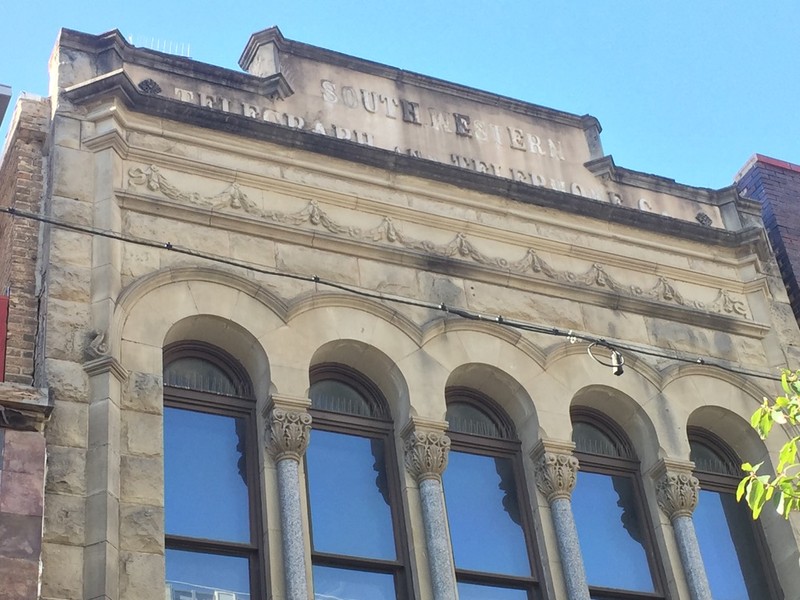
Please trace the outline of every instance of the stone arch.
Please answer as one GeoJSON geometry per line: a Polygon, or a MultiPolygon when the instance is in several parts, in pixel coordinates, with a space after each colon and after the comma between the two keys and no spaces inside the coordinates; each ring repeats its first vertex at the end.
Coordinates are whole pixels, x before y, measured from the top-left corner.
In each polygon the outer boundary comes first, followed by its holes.
{"type": "Polygon", "coordinates": [[[163,346],[174,341],[194,339],[218,346],[236,357],[246,368],[253,381],[257,400],[265,399],[271,390],[271,370],[266,351],[258,340],[269,331],[282,326],[285,307],[279,300],[252,281],[220,270],[203,268],[175,268],[158,272],[137,280],[120,295],[109,337],[110,352],[129,370],[160,376],[162,367],[161,356],[163,346]]]}
{"type": "MultiPolygon", "coordinates": [[[[670,457],[689,460],[689,448],[685,428],[690,425],[706,428],[731,445],[732,449],[739,454],[756,452],[760,457],[768,452],[777,453],[781,445],[788,439],[788,434],[778,427],[766,442],[762,443],[749,425],[749,419],[765,395],[771,395],[759,385],[738,375],[699,365],[688,365],[672,373],[666,381],[662,394],[671,416],[675,423],[675,431],[680,433],[680,440],[669,450],[670,457]]],[[[777,384],[774,393],[778,393],[777,384]]]]}
{"type": "Polygon", "coordinates": [[[408,417],[410,411],[408,386],[404,376],[395,361],[377,348],[358,340],[350,339],[331,340],[324,344],[315,351],[309,363],[309,369],[324,363],[333,363],[347,366],[367,378],[378,387],[387,402],[390,413],[396,425],[402,425],[408,417]]]}
{"type": "Polygon", "coordinates": [[[500,405],[514,423],[519,438],[529,449],[541,436],[539,420],[532,393],[537,388],[536,379],[542,375],[543,353],[517,333],[495,325],[461,322],[452,328],[448,326],[440,329],[426,340],[423,350],[428,360],[439,367],[436,373],[438,380],[431,379],[428,394],[432,396],[430,418],[443,419],[446,412],[445,389],[450,386],[459,386],[471,388],[490,397],[500,405]]]}
{"type": "Polygon", "coordinates": [[[630,426],[636,430],[628,433],[637,455],[644,465],[649,465],[663,454],[654,431],[661,433],[663,405],[659,400],[658,377],[653,368],[642,360],[626,362],[622,376],[615,376],[611,368],[597,363],[586,353],[586,345],[569,345],[565,342],[569,347],[551,353],[547,365],[546,377],[540,378],[540,388],[537,392],[537,403],[541,404],[542,426],[544,434],[548,437],[565,441],[571,440],[572,432],[570,409],[573,405],[585,405],[603,412],[624,428],[630,426]],[[593,389],[600,395],[593,401],[588,394],[593,389]]]}
{"type": "Polygon", "coordinates": [[[451,372],[445,384],[445,388],[459,387],[471,389],[486,395],[502,409],[513,423],[517,437],[521,440],[525,439],[530,447],[531,433],[534,439],[538,439],[538,421],[533,401],[528,392],[518,381],[506,372],[494,365],[473,362],[460,365],[451,372]]]}
{"type": "Polygon", "coordinates": [[[186,317],[173,325],[165,335],[163,346],[180,341],[200,341],[222,349],[239,361],[247,372],[253,385],[253,390],[256,398],[265,399],[270,391],[270,369],[267,354],[252,334],[237,323],[212,315],[204,314],[186,317]]]}
{"type": "Polygon", "coordinates": [[[658,441],[658,433],[654,424],[647,413],[637,401],[618,389],[604,385],[589,385],[576,392],[571,401],[570,408],[584,407],[593,409],[608,417],[626,434],[645,470],[655,463],[662,455],[658,441]]]}

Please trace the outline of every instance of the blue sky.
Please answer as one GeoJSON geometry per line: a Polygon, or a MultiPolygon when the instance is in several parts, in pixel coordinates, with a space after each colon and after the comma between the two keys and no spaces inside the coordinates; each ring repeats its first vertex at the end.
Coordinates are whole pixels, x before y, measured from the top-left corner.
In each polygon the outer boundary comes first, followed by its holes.
{"type": "MultiPolygon", "coordinates": [[[[235,69],[249,34],[276,24],[289,38],[569,112],[594,115],[601,121],[604,150],[621,166],[670,177],[682,183],[715,188],[729,185],[739,168],[756,152],[800,164],[800,3],[796,0],[669,0],[548,0],[440,1],[400,0],[396,2],[341,0],[242,1],[172,0],[104,1],[0,0],[0,83],[12,86],[15,97],[21,90],[44,96],[47,92],[47,62],[60,26],[97,34],[115,28],[135,39],[155,39],[190,45],[193,59],[235,69]]],[[[10,116],[9,109],[0,132],[4,139],[10,116]]]]}

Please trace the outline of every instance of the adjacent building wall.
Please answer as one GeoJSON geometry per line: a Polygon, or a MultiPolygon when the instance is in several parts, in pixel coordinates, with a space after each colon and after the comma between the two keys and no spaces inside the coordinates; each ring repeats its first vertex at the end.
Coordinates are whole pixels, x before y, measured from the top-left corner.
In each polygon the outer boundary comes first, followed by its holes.
{"type": "Polygon", "coordinates": [[[797,279],[800,274],[800,166],[758,154],[750,159],[737,176],[737,187],[742,195],[758,200],[761,204],[764,222],[780,269],[795,316],[800,320],[800,284],[797,279]]]}
{"type": "MultiPolygon", "coordinates": [[[[0,213],[0,294],[8,308],[7,327],[0,327],[0,331],[7,332],[0,346],[5,364],[5,374],[0,373],[0,583],[0,597],[9,600],[28,600],[38,597],[40,581],[40,561],[44,512],[45,445],[43,426],[50,407],[47,391],[33,386],[35,375],[35,349],[40,320],[38,306],[37,269],[43,266],[39,263],[40,225],[34,220],[18,218],[6,213],[0,213]]],[[[11,208],[31,213],[39,213],[44,193],[50,106],[48,101],[24,98],[17,104],[6,145],[4,161],[0,167],[0,208],[11,208]]]]}

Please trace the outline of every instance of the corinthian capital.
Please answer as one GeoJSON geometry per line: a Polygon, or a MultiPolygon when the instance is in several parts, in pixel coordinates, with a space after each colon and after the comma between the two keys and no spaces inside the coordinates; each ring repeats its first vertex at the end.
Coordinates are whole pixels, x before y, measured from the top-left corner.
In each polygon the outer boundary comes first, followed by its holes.
{"type": "Polygon", "coordinates": [[[698,479],[694,477],[690,471],[682,471],[664,470],[656,483],[657,502],[662,511],[672,520],[680,516],[691,516],[697,503],[700,486],[698,479]]]}
{"type": "Polygon", "coordinates": [[[295,411],[273,408],[269,414],[267,430],[268,436],[268,452],[278,461],[287,458],[300,461],[308,446],[311,428],[312,418],[306,411],[295,411]]]}
{"type": "Polygon", "coordinates": [[[421,419],[417,418],[406,427],[404,432],[405,444],[404,443],[406,469],[420,482],[426,479],[440,479],[447,465],[450,440],[443,432],[447,423],[427,422],[423,424],[421,419]]]}
{"type": "Polygon", "coordinates": [[[536,461],[535,472],[535,480],[538,488],[550,503],[559,498],[570,498],[572,491],[575,487],[579,463],[577,459],[569,452],[550,452],[545,450],[536,453],[534,457],[536,461]]]}

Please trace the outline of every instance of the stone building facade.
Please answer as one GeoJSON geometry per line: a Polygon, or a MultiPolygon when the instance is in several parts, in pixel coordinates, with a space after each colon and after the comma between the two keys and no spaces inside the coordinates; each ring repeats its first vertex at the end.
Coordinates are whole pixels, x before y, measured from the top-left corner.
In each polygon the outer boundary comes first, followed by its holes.
{"type": "Polygon", "coordinates": [[[0,570],[41,557],[41,578],[24,580],[6,597],[47,599],[380,600],[682,599],[800,597],[798,524],[769,512],[754,526],[731,497],[740,460],[770,462],[790,432],[759,441],[748,419],[763,397],[774,395],[777,369],[798,363],[800,335],[761,221],[759,205],[731,188],[713,191],[618,167],[601,149],[599,122],[290,41],[273,27],[251,36],[236,72],[133,46],[115,31],[98,36],[63,30],[52,55],[51,98],[21,104],[2,172],[2,275],[11,309],[1,405],[22,424],[4,420],[0,518],[21,513],[44,525],[26,554],[0,536],[0,570]],[[44,475],[43,506],[17,501],[9,470],[28,473],[32,490],[44,475]],[[24,428],[33,449],[18,461],[24,428]]]}

